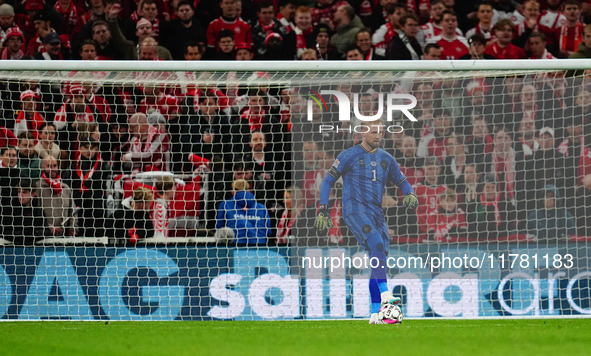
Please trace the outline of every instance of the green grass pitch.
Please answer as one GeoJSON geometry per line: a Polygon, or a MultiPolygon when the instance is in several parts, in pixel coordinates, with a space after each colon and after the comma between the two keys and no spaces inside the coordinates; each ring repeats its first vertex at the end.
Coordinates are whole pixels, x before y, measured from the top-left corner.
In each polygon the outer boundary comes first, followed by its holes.
{"type": "Polygon", "coordinates": [[[512,320],[406,320],[400,325],[368,325],[366,321],[268,321],[156,322],[0,322],[0,355],[201,355],[324,355],[500,355],[591,355],[591,319],[512,320]]]}

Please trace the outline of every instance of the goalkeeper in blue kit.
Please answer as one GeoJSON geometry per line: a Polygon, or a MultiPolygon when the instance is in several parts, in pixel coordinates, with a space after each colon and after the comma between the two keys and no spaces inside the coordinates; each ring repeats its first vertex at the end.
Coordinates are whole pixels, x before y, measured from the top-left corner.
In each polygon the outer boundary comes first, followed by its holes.
{"type": "Polygon", "coordinates": [[[315,227],[320,233],[333,225],[327,206],[333,184],[341,177],[343,181],[342,198],[343,219],[360,244],[368,251],[372,261],[379,260],[379,265],[373,264],[369,284],[371,300],[371,314],[370,323],[379,323],[377,315],[380,307],[388,303],[395,304],[400,303],[400,298],[395,298],[387,286],[385,265],[389,247],[389,237],[388,230],[382,207],[382,201],[386,183],[389,179],[400,188],[405,196],[402,204],[408,208],[418,207],[418,200],[410,183],[406,180],[393,156],[379,147],[385,128],[380,120],[364,123],[368,128],[367,132],[362,134],[362,143],[340,153],[322,182],[320,190],[320,204],[318,213],[315,223],[315,227]]]}

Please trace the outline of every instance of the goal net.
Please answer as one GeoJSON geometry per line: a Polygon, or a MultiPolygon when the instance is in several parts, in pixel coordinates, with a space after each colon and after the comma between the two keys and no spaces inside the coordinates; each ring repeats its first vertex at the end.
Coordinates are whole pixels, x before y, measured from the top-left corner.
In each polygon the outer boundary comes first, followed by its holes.
{"type": "MultiPolygon", "coordinates": [[[[0,194],[0,315],[3,319],[120,320],[227,320],[368,318],[370,311],[369,277],[372,263],[363,236],[355,236],[348,225],[351,201],[382,200],[388,286],[401,300],[406,317],[540,317],[591,315],[590,275],[591,203],[591,72],[582,60],[533,61],[400,62],[366,63],[338,62],[232,63],[132,62],[46,62],[6,61],[0,71],[0,194]],[[368,141],[392,155],[420,201],[417,209],[404,208],[402,191],[390,180],[382,191],[371,188],[396,168],[387,162],[351,158],[344,164],[341,152],[368,141]],[[354,168],[368,173],[352,183],[340,180],[334,184],[326,208],[332,224],[323,233],[315,230],[322,182],[330,170],[354,168]]],[[[377,219],[379,227],[382,216],[368,216],[363,205],[353,207],[356,219],[377,219]]]]}

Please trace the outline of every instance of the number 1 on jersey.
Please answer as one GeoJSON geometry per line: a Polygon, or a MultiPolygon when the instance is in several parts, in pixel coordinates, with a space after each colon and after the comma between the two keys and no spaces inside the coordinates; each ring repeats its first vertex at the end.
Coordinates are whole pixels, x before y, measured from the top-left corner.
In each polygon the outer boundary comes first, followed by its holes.
{"type": "Polygon", "coordinates": [[[377,172],[374,168],[372,171],[373,175],[373,177],[372,181],[377,181],[377,172]]]}

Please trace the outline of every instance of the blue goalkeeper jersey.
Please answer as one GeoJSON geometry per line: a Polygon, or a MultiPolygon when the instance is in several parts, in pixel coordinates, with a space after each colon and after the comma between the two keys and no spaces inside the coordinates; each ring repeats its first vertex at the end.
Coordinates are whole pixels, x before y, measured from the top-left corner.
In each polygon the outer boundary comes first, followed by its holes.
{"type": "Polygon", "coordinates": [[[383,214],[382,205],[382,199],[387,181],[390,180],[395,184],[400,187],[405,195],[413,192],[412,186],[406,180],[393,156],[381,149],[373,153],[368,152],[359,144],[340,153],[327,174],[321,188],[321,204],[327,204],[330,189],[335,181],[342,176],[343,182],[342,194],[343,216],[354,214],[383,214]]]}

